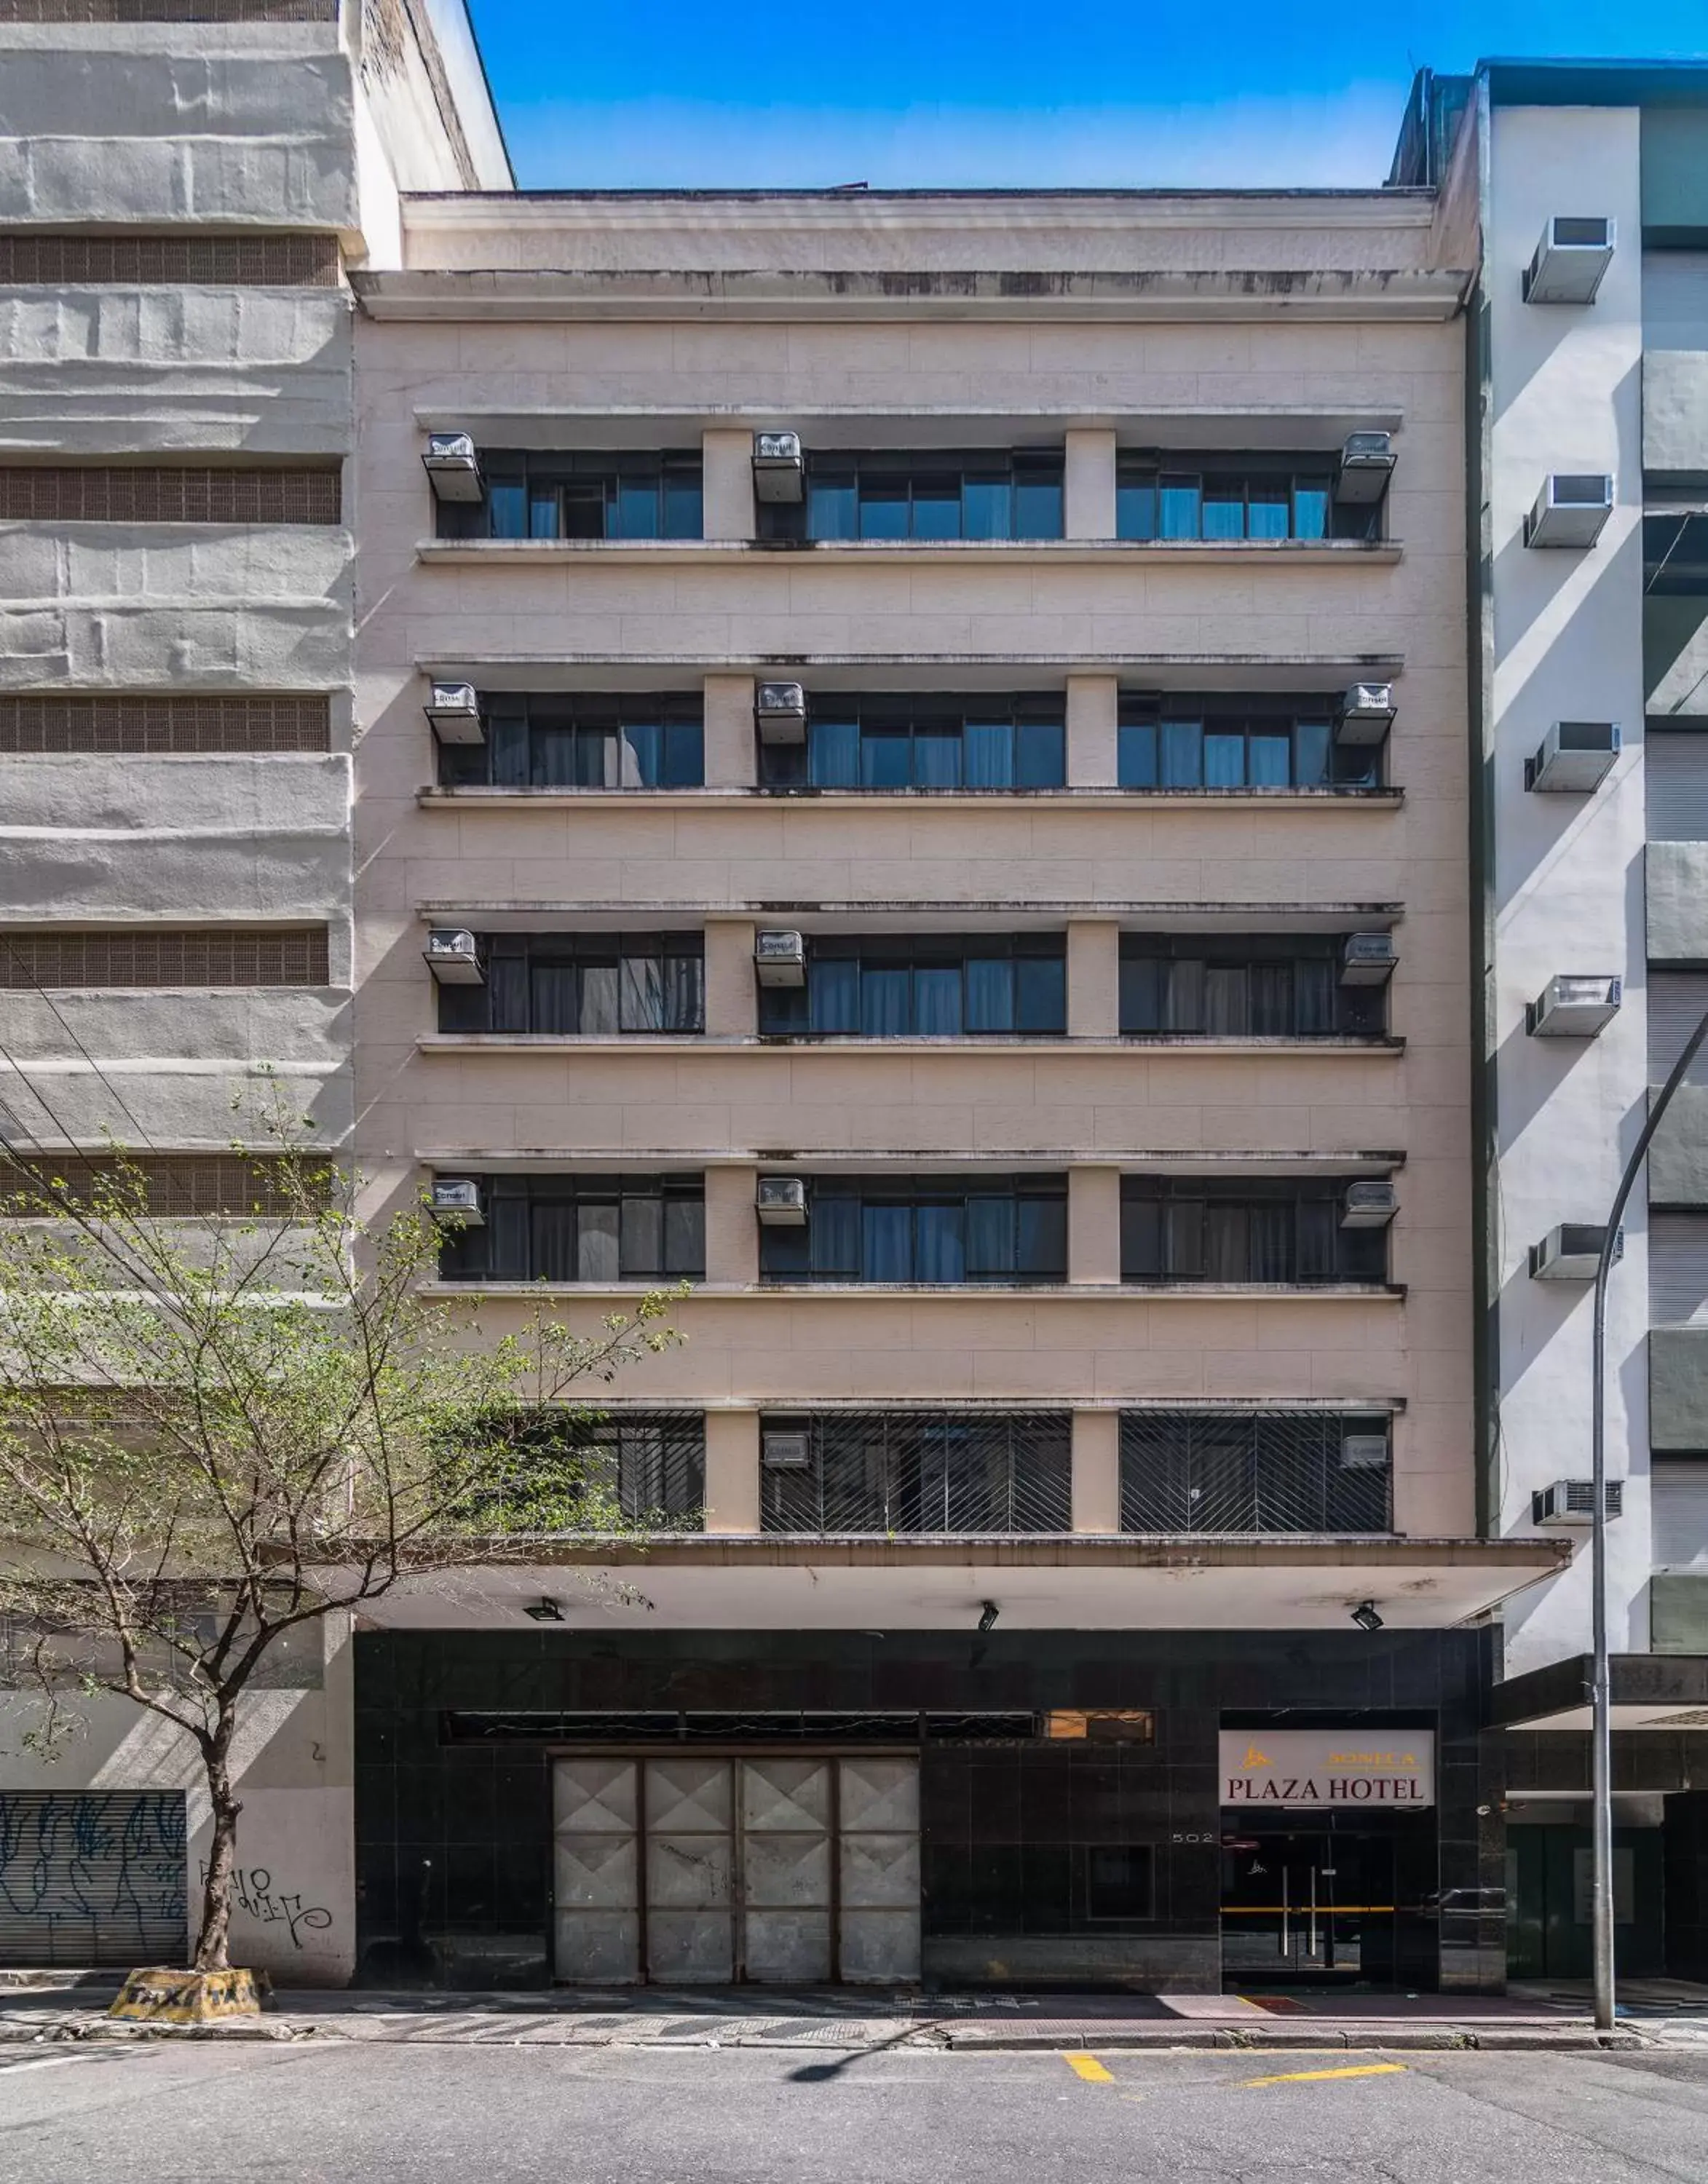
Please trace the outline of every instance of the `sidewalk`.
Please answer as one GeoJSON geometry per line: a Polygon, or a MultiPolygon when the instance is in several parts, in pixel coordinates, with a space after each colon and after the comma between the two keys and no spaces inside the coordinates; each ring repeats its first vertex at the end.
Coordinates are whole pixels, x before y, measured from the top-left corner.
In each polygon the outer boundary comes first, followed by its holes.
{"type": "MultiPolygon", "coordinates": [[[[1634,1988],[1615,2034],[1598,2036],[1579,1995],[1532,1990],[1502,1997],[1331,1994],[1157,1996],[875,1993],[851,1990],[623,1990],[497,1994],[280,1990],[259,2023],[170,2031],[166,2036],[332,2039],[385,2042],[596,2047],[801,2048],[860,2052],[898,2047],[950,2050],[1203,2048],[1559,2049],[1642,2046],[1675,2036],[1708,2037],[1708,1991],[1666,1983],[1666,1995],[1640,2001],[1634,1988]]],[[[103,2013],[117,1981],[82,1974],[78,1985],[25,1988],[8,1975],[0,1997],[0,2043],[154,2036],[151,2030],[112,2025],[103,2013]]]]}

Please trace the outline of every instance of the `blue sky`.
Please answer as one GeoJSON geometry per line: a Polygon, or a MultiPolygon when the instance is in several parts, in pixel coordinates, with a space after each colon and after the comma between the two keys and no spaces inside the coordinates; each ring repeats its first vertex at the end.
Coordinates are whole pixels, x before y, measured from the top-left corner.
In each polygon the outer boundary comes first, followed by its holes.
{"type": "Polygon", "coordinates": [[[849,0],[830,8],[821,0],[470,0],[515,160],[523,187],[933,186],[1369,185],[1383,178],[1415,65],[1464,70],[1482,53],[1708,58],[1708,7],[1699,0],[849,0]]]}

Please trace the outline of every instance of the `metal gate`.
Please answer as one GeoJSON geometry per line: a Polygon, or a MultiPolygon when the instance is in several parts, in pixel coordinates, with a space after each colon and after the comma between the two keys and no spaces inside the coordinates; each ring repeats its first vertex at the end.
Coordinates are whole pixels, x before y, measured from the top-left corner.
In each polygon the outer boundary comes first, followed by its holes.
{"type": "Polygon", "coordinates": [[[897,1982],[918,1977],[920,1949],[918,1758],[839,1754],[631,1756],[592,1753],[561,1758],[554,1764],[555,1967],[558,1980],[572,1983],[897,1982]]]}
{"type": "Polygon", "coordinates": [[[182,1792],[0,1791],[0,1962],[25,1966],[179,1965],[187,1954],[186,1804],[182,1792]]]}

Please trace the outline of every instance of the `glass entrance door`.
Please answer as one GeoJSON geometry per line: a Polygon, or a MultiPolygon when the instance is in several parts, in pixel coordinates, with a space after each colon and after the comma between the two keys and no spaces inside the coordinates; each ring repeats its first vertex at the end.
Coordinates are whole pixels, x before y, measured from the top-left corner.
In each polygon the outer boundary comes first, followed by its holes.
{"type": "Polygon", "coordinates": [[[1287,1831],[1223,1836],[1221,1921],[1224,1986],[1231,1990],[1268,1985],[1393,1984],[1395,1968],[1394,1858],[1392,1837],[1305,1828],[1287,1831]]]}

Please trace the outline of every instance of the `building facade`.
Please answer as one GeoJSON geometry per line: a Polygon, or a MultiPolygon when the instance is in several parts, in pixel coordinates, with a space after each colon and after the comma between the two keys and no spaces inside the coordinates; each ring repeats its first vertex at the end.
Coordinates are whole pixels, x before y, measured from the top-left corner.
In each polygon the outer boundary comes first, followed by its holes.
{"type": "MultiPolygon", "coordinates": [[[[1470,313],[1474,907],[1479,1092],[1479,1440],[1484,1520],[1494,1537],[1587,1527],[1592,1273],[1616,1185],[1649,1106],[1708,1005],[1701,882],[1708,830],[1708,684],[1703,678],[1708,426],[1708,73],[1698,66],[1486,63],[1474,77],[1421,77],[1393,172],[1477,201],[1482,266],[1470,313]]],[[[1708,1755],[1708,1334],[1703,1330],[1706,1089],[1700,1061],[1663,1122],[1623,1222],[1623,1253],[1610,1280],[1607,1334],[1610,1628],[1614,1659],[1617,1937],[1623,1969],[1700,1975],[1707,1966],[1708,1814],[1698,1783],[1708,1755]]],[[[1516,1598],[1504,1613],[1504,1679],[1491,1703],[1508,1786],[1511,1966],[1515,1977],[1587,1973],[1588,1552],[1557,1577],[1516,1598]]]]}

